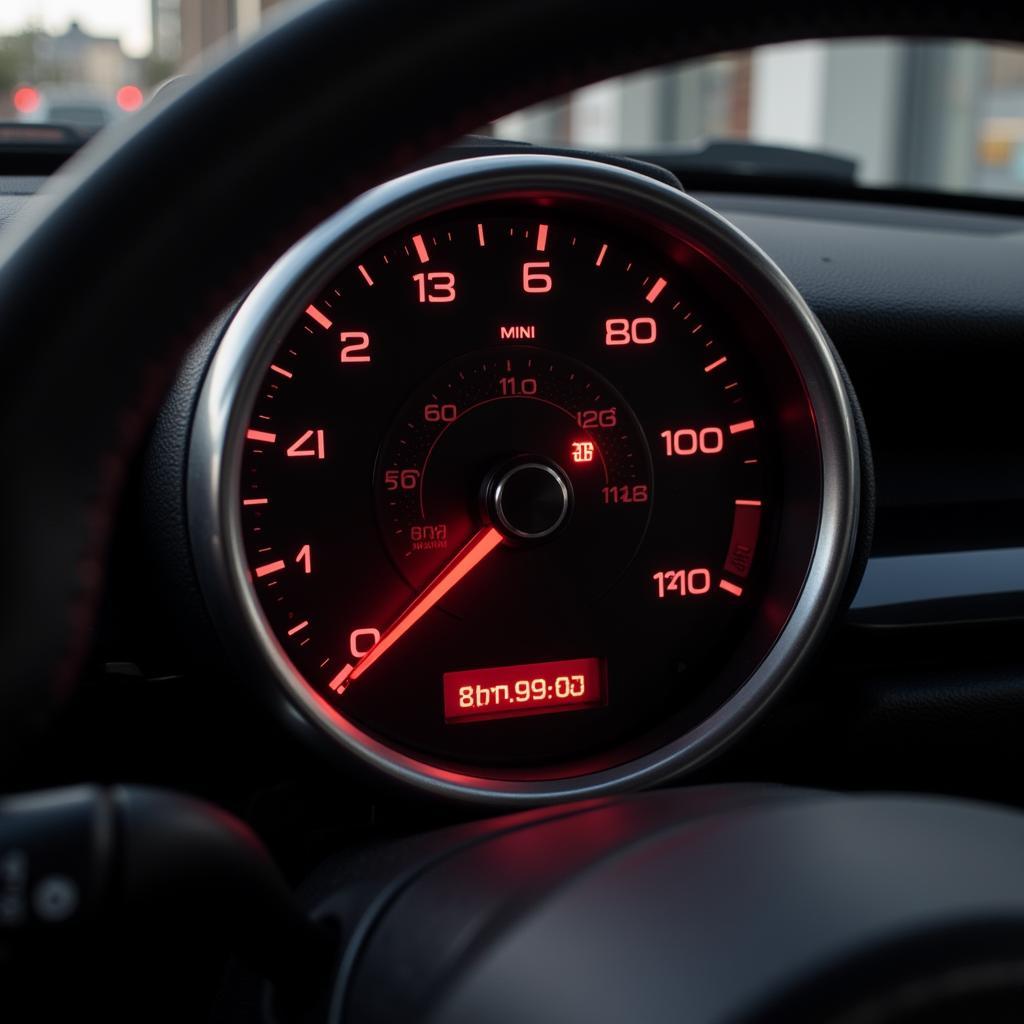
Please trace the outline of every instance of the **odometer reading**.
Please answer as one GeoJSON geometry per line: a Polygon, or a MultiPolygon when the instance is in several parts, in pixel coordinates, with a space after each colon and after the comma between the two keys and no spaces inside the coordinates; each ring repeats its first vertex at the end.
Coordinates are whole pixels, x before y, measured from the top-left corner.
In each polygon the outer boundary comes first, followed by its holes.
{"type": "Polygon", "coordinates": [[[445,719],[449,722],[485,721],[514,716],[542,714],[599,706],[605,702],[603,666],[598,658],[585,658],[572,660],[470,670],[445,673],[443,679],[445,719]]]}

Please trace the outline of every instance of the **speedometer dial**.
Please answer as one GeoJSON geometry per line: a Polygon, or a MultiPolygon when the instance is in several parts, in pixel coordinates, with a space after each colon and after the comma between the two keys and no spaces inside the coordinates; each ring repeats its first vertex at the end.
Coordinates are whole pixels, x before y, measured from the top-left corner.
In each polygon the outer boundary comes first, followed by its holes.
{"type": "Polygon", "coordinates": [[[368,196],[293,251],[253,293],[222,343],[207,382],[193,447],[191,500],[194,543],[213,527],[218,543],[203,571],[215,607],[305,719],[364,759],[417,784],[495,799],[560,795],[632,782],[692,764],[739,726],[791,669],[801,654],[786,630],[810,639],[832,608],[848,563],[856,499],[856,465],[846,401],[826,344],[809,314],[763,257],[696,203],[637,175],[578,160],[486,158],[420,173],[368,196]]]}

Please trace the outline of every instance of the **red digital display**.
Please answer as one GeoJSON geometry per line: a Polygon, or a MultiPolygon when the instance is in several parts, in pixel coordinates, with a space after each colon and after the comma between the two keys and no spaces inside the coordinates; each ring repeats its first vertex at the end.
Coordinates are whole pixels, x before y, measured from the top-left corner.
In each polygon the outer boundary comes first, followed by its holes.
{"type": "Polygon", "coordinates": [[[606,700],[603,662],[599,658],[578,659],[469,670],[445,673],[443,677],[445,720],[449,722],[476,721],[581,709],[602,705],[606,700]]]}

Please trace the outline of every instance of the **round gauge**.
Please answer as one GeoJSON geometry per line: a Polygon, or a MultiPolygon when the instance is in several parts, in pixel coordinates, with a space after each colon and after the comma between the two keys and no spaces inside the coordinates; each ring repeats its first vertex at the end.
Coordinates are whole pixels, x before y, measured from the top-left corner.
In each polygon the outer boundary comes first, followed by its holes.
{"type": "Polygon", "coordinates": [[[797,665],[833,611],[848,568],[856,515],[857,461],[847,399],[827,343],[812,316],[779,272],[741,235],[695,201],[636,173],[564,157],[483,157],[422,171],[367,194],[289,252],[246,301],[221,342],[204,387],[193,437],[189,493],[193,545],[211,607],[245,657],[314,731],[390,774],[429,789],[494,801],[557,798],[641,783],[696,764],[747,723],[797,665]]]}

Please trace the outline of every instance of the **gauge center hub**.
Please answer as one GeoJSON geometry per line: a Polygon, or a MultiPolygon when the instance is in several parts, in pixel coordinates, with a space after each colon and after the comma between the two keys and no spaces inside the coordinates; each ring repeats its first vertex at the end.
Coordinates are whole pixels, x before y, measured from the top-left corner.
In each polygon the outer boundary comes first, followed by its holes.
{"type": "Polygon", "coordinates": [[[552,463],[538,459],[525,459],[503,467],[493,474],[488,487],[487,508],[500,530],[512,538],[523,540],[540,540],[552,536],[567,520],[572,506],[572,490],[568,477],[561,468],[552,463]]]}

